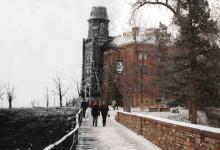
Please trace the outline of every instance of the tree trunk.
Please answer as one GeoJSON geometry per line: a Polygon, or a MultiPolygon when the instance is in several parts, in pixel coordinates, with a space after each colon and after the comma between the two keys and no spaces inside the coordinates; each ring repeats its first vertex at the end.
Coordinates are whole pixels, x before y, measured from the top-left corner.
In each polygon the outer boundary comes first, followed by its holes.
{"type": "Polygon", "coordinates": [[[130,99],[127,99],[126,112],[131,112],[131,106],[130,99]]]}
{"type": "Polygon", "coordinates": [[[191,123],[196,124],[197,124],[197,107],[195,102],[193,100],[192,102],[192,114],[191,123]]]}
{"type": "Polygon", "coordinates": [[[192,102],[193,101],[189,100],[187,102],[188,111],[189,117],[190,122],[192,119],[191,120],[192,117],[192,102]]]}
{"type": "Polygon", "coordinates": [[[189,100],[187,103],[189,112],[189,120],[192,122],[190,123],[197,124],[197,108],[196,104],[193,100],[189,100]]]}
{"type": "Polygon", "coordinates": [[[62,107],[62,95],[61,94],[59,95],[60,99],[60,107],[62,107]]]}
{"type": "Polygon", "coordinates": [[[13,108],[12,107],[12,101],[9,101],[9,109],[13,108]]]}
{"type": "Polygon", "coordinates": [[[126,107],[124,107],[126,112],[131,112],[131,106],[130,97],[128,96],[124,96],[127,98],[124,98],[124,106],[126,107]]]}

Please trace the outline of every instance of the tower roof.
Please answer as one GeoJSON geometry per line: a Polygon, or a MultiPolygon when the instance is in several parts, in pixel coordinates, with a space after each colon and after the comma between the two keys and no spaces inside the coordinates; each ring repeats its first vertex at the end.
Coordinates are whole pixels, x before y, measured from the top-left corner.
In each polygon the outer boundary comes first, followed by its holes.
{"type": "Polygon", "coordinates": [[[97,7],[93,7],[91,13],[90,12],[90,16],[89,20],[95,19],[99,19],[108,20],[109,21],[107,13],[107,11],[106,7],[103,7],[99,6],[97,7]]]}

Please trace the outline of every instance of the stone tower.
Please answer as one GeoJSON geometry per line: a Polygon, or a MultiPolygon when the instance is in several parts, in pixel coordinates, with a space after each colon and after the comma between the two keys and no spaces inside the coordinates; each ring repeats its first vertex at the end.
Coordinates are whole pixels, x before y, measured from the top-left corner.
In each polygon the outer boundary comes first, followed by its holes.
{"type": "Polygon", "coordinates": [[[100,97],[101,92],[101,88],[103,75],[102,76],[103,70],[103,59],[104,47],[103,49],[104,44],[108,41],[109,37],[109,33],[108,28],[109,21],[107,13],[107,9],[104,7],[93,7],[88,21],[89,25],[88,34],[87,40],[83,39],[83,58],[82,79],[81,92],[81,96],[85,98],[86,99],[92,98],[96,98],[100,97]]]}

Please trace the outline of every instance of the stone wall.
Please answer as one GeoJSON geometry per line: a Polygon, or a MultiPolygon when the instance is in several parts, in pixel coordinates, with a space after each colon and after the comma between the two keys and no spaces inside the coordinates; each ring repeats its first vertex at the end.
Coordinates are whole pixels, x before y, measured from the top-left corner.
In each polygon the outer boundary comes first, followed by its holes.
{"type": "Polygon", "coordinates": [[[190,150],[214,150],[218,149],[220,150],[220,129],[202,126],[200,125],[196,125],[174,121],[166,119],[155,117],[150,117],[138,115],[122,112],[118,112],[117,115],[116,120],[120,123],[124,125],[138,134],[142,135],[147,139],[153,143],[166,150],[183,150],[181,149],[190,150]]]}

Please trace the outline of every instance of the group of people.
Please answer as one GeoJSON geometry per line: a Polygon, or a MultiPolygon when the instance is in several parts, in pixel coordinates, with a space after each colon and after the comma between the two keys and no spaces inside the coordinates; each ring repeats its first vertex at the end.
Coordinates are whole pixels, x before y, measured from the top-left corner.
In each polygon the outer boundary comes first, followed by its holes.
{"type": "Polygon", "coordinates": [[[100,107],[96,101],[94,101],[91,105],[91,114],[93,118],[93,126],[96,126],[97,128],[98,117],[100,114],[101,112],[102,120],[103,128],[106,124],[106,120],[108,113],[109,109],[107,104],[104,102],[103,101],[100,107]]]}
{"type": "MultiPolygon", "coordinates": [[[[96,126],[97,127],[98,122],[98,118],[100,115],[101,113],[102,119],[102,123],[104,128],[106,125],[106,120],[108,113],[109,109],[107,104],[103,101],[101,105],[99,105],[97,101],[92,101],[91,104],[91,114],[93,118],[93,126],[96,126]]],[[[83,111],[83,116],[84,118],[86,113],[86,109],[87,109],[89,105],[88,102],[82,102],[81,105],[81,107],[83,111]]]]}

